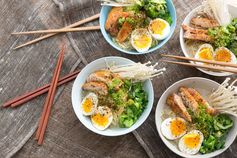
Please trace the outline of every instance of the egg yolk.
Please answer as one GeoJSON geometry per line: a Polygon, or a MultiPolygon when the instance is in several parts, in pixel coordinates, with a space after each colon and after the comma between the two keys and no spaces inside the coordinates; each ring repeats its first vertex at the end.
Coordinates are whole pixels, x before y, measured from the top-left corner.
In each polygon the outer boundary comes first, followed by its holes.
{"type": "Polygon", "coordinates": [[[181,121],[183,120],[176,119],[172,121],[170,127],[170,128],[172,135],[177,136],[181,135],[182,134],[186,131],[186,126],[185,122],[181,121]]]}
{"type": "Polygon", "coordinates": [[[91,99],[90,98],[86,98],[83,104],[83,108],[86,113],[87,111],[87,113],[91,111],[93,107],[93,103],[91,99]]]}
{"type": "Polygon", "coordinates": [[[147,48],[149,45],[151,41],[151,37],[150,39],[149,37],[145,35],[141,35],[141,37],[140,35],[138,39],[137,37],[134,41],[134,45],[138,48],[142,48],[140,49],[144,48],[147,48]]]}
{"type": "Polygon", "coordinates": [[[192,133],[193,134],[187,134],[184,138],[184,143],[187,147],[191,149],[196,148],[197,148],[200,143],[200,135],[192,133]]]}
{"type": "Polygon", "coordinates": [[[207,60],[212,60],[213,59],[213,55],[210,49],[211,48],[205,48],[201,49],[202,50],[198,53],[199,57],[199,58],[207,60]]]}
{"type": "Polygon", "coordinates": [[[215,60],[218,61],[227,62],[231,62],[231,55],[228,51],[224,50],[220,50],[216,53],[215,58],[215,60]]]}
{"type": "Polygon", "coordinates": [[[164,30],[166,27],[166,23],[162,22],[164,21],[158,20],[156,20],[151,23],[151,28],[153,33],[156,34],[162,35],[164,30]]]}
{"type": "Polygon", "coordinates": [[[108,117],[105,115],[98,113],[92,116],[92,118],[93,122],[100,126],[101,126],[105,127],[108,123],[108,117]]]}

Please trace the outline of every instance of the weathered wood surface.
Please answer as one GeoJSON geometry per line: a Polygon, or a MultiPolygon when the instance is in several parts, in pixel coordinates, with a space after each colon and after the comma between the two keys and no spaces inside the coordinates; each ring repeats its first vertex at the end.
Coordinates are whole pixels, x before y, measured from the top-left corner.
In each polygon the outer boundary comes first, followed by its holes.
{"type": "MultiPolygon", "coordinates": [[[[46,96],[42,96],[30,102],[23,106],[16,109],[1,109],[0,114],[1,119],[0,122],[0,157],[10,157],[26,143],[25,147],[15,157],[97,157],[112,156],[135,157],[139,156],[146,157],[146,154],[133,135],[131,134],[121,137],[110,138],[93,134],[80,124],[72,109],[70,96],[72,83],[63,88],[58,89],[57,99],[53,108],[46,134],[46,138],[43,146],[39,147],[34,139],[34,134],[36,127],[42,108],[46,96]],[[30,137],[30,141],[26,142],[30,137]]],[[[0,86],[1,90],[0,105],[6,100],[28,91],[36,88],[49,82],[52,76],[59,50],[59,47],[63,39],[67,41],[67,50],[65,60],[63,64],[63,68],[62,75],[67,73],[77,67],[82,68],[87,62],[85,59],[81,62],[80,54],[72,46],[70,37],[60,35],[32,46],[15,51],[10,50],[15,46],[36,37],[33,36],[10,36],[11,32],[26,30],[31,30],[51,28],[59,28],[65,25],[65,19],[53,1],[44,0],[36,1],[32,0],[16,1],[9,2],[5,1],[0,2],[1,7],[0,16],[1,25],[0,36],[1,55],[0,70],[0,86]]],[[[95,14],[89,10],[83,12],[84,16],[79,17],[79,20],[95,14]]],[[[100,33],[90,34],[91,41],[95,42],[97,37],[100,33]]],[[[87,51],[81,50],[87,53],[92,50],[88,44],[82,47],[87,47],[87,51]]]]}
{"type": "MultiPolygon", "coordinates": [[[[1,30],[0,31],[0,90],[0,104],[10,98],[29,90],[33,89],[50,81],[59,50],[59,46],[64,38],[68,44],[66,57],[63,66],[63,70],[62,74],[67,74],[70,70],[82,68],[87,63],[101,57],[114,55],[126,57],[136,61],[144,62],[149,60],[154,61],[159,61],[160,57],[157,53],[141,56],[133,56],[120,53],[107,44],[99,31],[80,33],[69,33],[65,36],[59,35],[32,46],[15,51],[10,50],[15,46],[34,38],[34,36],[10,36],[10,33],[15,31],[54,28],[59,28],[99,12],[100,7],[95,0],[81,0],[59,1],[55,0],[51,1],[45,0],[23,0],[21,1],[14,0],[10,1],[0,1],[1,8],[0,13],[1,30]]],[[[155,126],[154,117],[155,108],[158,100],[162,93],[173,83],[184,78],[194,76],[200,76],[223,82],[224,78],[211,77],[202,73],[196,69],[183,67],[174,65],[167,65],[161,63],[160,67],[167,66],[167,72],[162,76],[153,80],[155,92],[155,100],[153,110],[146,122],[132,134],[113,138],[100,136],[93,133],[86,129],[78,120],[73,111],[71,104],[71,91],[72,83],[60,88],[57,94],[57,98],[53,107],[43,146],[37,146],[34,133],[41,110],[44,102],[45,96],[40,97],[17,109],[1,109],[0,114],[0,157],[8,157],[12,155],[22,147],[20,151],[16,153],[14,157],[148,157],[177,157],[164,145],[159,137],[155,126]]],[[[179,43],[179,31],[180,25],[183,19],[191,9],[200,4],[200,2],[195,0],[174,0],[177,11],[178,22],[176,31],[172,38],[163,48],[158,51],[163,53],[182,54],[179,43]]],[[[237,157],[237,141],[220,157],[237,157]]],[[[94,25],[99,23],[97,21],[86,25],[94,25]]]]}

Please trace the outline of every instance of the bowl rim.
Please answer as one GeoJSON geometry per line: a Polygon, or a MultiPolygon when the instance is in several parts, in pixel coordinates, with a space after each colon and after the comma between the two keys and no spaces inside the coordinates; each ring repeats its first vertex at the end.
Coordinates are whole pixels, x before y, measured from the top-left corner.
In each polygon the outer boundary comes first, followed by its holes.
{"type": "Polygon", "coordinates": [[[106,60],[107,59],[111,60],[115,59],[119,60],[123,60],[133,63],[135,62],[131,60],[123,57],[115,56],[106,56],[108,57],[103,57],[95,60],[86,65],[77,76],[73,84],[72,89],[71,95],[71,99],[73,110],[80,122],[89,130],[97,134],[105,136],[119,136],[127,134],[135,130],[139,127],[146,121],[152,110],[154,102],[154,92],[153,85],[150,79],[148,80],[146,80],[149,87],[150,87],[149,92],[150,90],[150,98],[151,98],[150,102],[147,103],[147,106],[145,110],[143,112],[140,117],[145,114],[144,118],[138,122],[138,119],[131,127],[127,128],[121,128],[125,130],[119,132],[113,133],[104,133],[104,131],[102,131],[92,128],[89,127],[85,121],[81,120],[81,117],[86,117],[85,115],[80,116],[80,115],[76,110],[75,100],[74,95],[78,89],[79,87],[76,86],[77,83],[81,77],[80,73],[81,74],[85,74],[83,73],[87,72],[87,68],[91,67],[91,65],[93,65],[102,60],[106,60]],[[146,114],[145,111],[146,109],[147,109],[146,114]]]}
{"type": "Polygon", "coordinates": [[[187,77],[189,78],[185,78],[178,81],[169,86],[161,96],[156,106],[155,117],[155,122],[157,131],[159,135],[159,136],[164,144],[174,153],[180,156],[190,158],[190,157],[194,158],[198,158],[200,157],[205,158],[214,157],[219,155],[226,151],[233,143],[237,135],[237,132],[234,133],[234,139],[230,141],[230,144],[223,149],[219,149],[223,151],[215,150],[219,153],[213,153],[216,151],[207,154],[199,155],[188,155],[184,153],[183,153],[177,149],[178,150],[174,150],[174,145],[170,144],[168,140],[163,136],[161,132],[160,127],[158,124],[158,116],[159,110],[158,112],[158,107],[161,103],[164,97],[175,85],[183,83],[189,80],[194,80],[192,81],[199,80],[203,80],[201,81],[212,83],[217,85],[218,86],[221,84],[217,82],[210,79],[205,78],[201,77],[187,77]]]}
{"type": "MultiPolygon", "coordinates": [[[[214,76],[220,77],[224,77],[228,76],[233,75],[233,73],[223,72],[219,72],[207,71],[201,68],[195,68],[202,72],[209,75],[214,76]]],[[[180,33],[179,38],[180,44],[182,51],[185,56],[185,57],[189,57],[191,56],[187,53],[186,49],[186,46],[184,40],[184,36],[183,38],[184,33],[183,29],[184,28],[180,27],[180,33]]],[[[203,7],[204,6],[200,5],[198,6],[189,12],[184,19],[181,25],[181,26],[186,23],[185,22],[185,21],[189,21],[190,23],[190,18],[197,13],[197,11],[203,7]]],[[[190,61],[190,63],[195,63],[192,61],[190,61]]]]}
{"type": "Polygon", "coordinates": [[[172,0],[166,0],[170,2],[172,9],[173,7],[174,13],[174,19],[172,25],[173,25],[173,29],[171,29],[171,31],[168,37],[163,40],[161,40],[161,44],[159,44],[156,46],[143,53],[140,53],[135,50],[136,51],[132,51],[123,49],[115,44],[111,39],[109,41],[106,36],[108,34],[103,23],[102,24],[101,16],[104,14],[102,14],[106,8],[110,8],[110,6],[102,6],[100,13],[99,23],[101,27],[100,28],[101,31],[104,38],[112,47],[121,52],[132,55],[142,55],[150,53],[155,53],[155,51],[161,48],[170,40],[173,35],[176,28],[177,22],[177,15],[175,6],[172,0]]]}

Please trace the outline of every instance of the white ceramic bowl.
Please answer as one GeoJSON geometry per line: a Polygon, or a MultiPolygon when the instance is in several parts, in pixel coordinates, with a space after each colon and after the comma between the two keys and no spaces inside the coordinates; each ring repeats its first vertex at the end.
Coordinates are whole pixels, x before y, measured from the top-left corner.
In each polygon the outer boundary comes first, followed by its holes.
{"type": "Polygon", "coordinates": [[[164,92],[159,101],[156,108],[155,120],[157,129],[160,137],[167,147],[172,151],[178,155],[183,157],[196,158],[207,158],[214,157],[222,153],[232,144],[236,137],[237,133],[237,118],[235,117],[230,116],[234,122],[234,126],[233,127],[228,134],[226,139],[225,148],[223,149],[218,150],[211,153],[205,154],[190,155],[183,153],[179,150],[177,146],[172,143],[163,136],[161,132],[162,114],[165,108],[170,108],[166,104],[166,100],[168,96],[174,92],[178,92],[179,87],[184,86],[188,87],[192,87],[199,91],[204,97],[210,94],[212,90],[213,90],[217,89],[220,84],[214,81],[208,79],[196,77],[192,77],[190,78],[184,79],[177,82],[172,85],[164,92]]]}
{"type": "Polygon", "coordinates": [[[144,89],[148,94],[148,103],[146,108],[135,124],[129,128],[109,128],[103,131],[97,129],[93,126],[89,117],[85,116],[82,114],[82,110],[80,105],[83,99],[82,96],[82,86],[85,82],[87,77],[93,72],[100,69],[105,68],[106,68],[106,63],[109,64],[114,64],[118,65],[134,63],[130,60],[125,58],[119,57],[103,57],[105,58],[101,58],[94,61],[89,64],[84,68],[82,70],[77,77],[73,85],[72,90],[72,103],[74,111],[76,115],[83,125],[89,129],[90,130],[98,134],[108,136],[117,136],[126,134],[130,132],[131,132],[137,128],[146,120],[150,113],[153,105],[154,93],[152,84],[150,80],[147,80],[144,84],[144,89]]]}
{"type": "MultiPolygon", "coordinates": [[[[191,55],[187,48],[186,43],[185,45],[185,40],[183,36],[184,34],[184,32],[181,26],[180,35],[180,44],[183,52],[186,57],[193,57],[193,55],[191,55]]],[[[198,10],[199,10],[203,7],[201,6],[198,7],[194,9],[187,15],[182,24],[190,25],[190,23],[191,19],[197,15],[198,10]]],[[[233,74],[231,73],[225,72],[221,72],[207,71],[203,69],[199,68],[197,69],[207,74],[214,76],[229,76],[233,74]]]]}

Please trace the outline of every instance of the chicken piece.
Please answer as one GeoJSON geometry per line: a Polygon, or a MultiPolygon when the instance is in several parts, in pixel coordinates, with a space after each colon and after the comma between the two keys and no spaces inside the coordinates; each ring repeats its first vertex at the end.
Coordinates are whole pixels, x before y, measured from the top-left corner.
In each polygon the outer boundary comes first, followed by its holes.
{"type": "Polygon", "coordinates": [[[132,31],[132,25],[127,22],[124,22],[122,26],[122,27],[118,33],[117,38],[118,42],[122,43],[123,42],[126,40],[132,31]]]}
{"type": "Polygon", "coordinates": [[[88,79],[87,77],[87,82],[102,82],[106,84],[109,82],[111,82],[112,78],[112,73],[108,70],[100,70],[98,71],[97,71],[89,75],[88,79]]]}
{"type": "Polygon", "coordinates": [[[211,36],[208,35],[208,30],[199,29],[190,27],[186,25],[182,25],[183,30],[185,31],[184,34],[184,38],[194,40],[198,40],[208,42],[212,42],[212,40],[211,36]]]}
{"type": "Polygon", "coordinates": [[[192,18],[191,20],[191,24],[204,28],[211,28],[215,27],[220,26],[218,22],[216,20],[212,19],[205,18],[199,17],[195,18],[192,18]]]}
{"type": "Polygon", "coordinates": [[[184,103],[184,105],[191,109],[193,112],[198,112],[198,106],[199,106],[197,102],[191,94],[189,93],[187,88],[185,87],[180,87],[179,92],[180,95],[184,103]]]}
{"type": "Polygon", "coordinates": [[[169,105],[171,107],[172,111],[178,115],[179,115],[185,119],[186,120],[190,122],[192,122],[192,121],[191,117],[186,108],[180,96],[174,93],[168,97],[166,101],[167,105],[169,105]]]}
{"type": "Polygon", "coordinates": [[[184,33],[184,37],[185,39],[196,40],[207,42],[212,42],[212,39],[209,35],[205,34],[196,34],[189,31],[187,31],[184,33]]]}
{"type": "Polygon", "coordinates": [[[197,102],[206,108],[206,112],[212,115],[214,115],[216,113],[216,109],[215,109],[211,106],[209,104],[201,95],[199,92],[192,88],[189,88],[187,89],[188,91],[194,98],[197,102]]]}
{"type": "Polygon", "coordinates": [[[108,88],[106,84],[102,82],[88,82],[86,83],[82,86],[83,91],[84,90],[90,91],[103,95],[107,95],[108,93],[108,88]]]}
{"type": "Polygon", "coordinates": [[[207,34],[208,32],[208,30],[201,29],[195,28],[189,27],[191,26],[185,25],[183,23],[182,27],[184,31],[188,31],[192,33],[199,34],[197,33],[202,34],[207,34]]]}
{"type": "Polygon", "coordinates": [[[116,36],[118,33],[119,32],[118,27],[118,19],[121,17],[128,17],[129,15],[129,13],[127,12],[123,12],[123,8],[121,7],[113,7],[109,13],[106,21],[105,28],[112,36],[116,36]]]}

